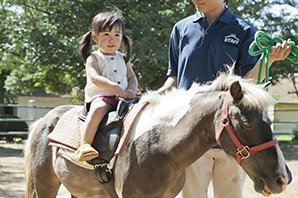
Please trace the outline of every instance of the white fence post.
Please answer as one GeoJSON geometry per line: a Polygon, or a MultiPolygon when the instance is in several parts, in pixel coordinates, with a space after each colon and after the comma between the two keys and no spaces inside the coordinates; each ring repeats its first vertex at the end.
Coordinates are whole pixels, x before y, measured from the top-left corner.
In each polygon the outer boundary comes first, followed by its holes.
{"type": "Polygon", "coordinates": [[[31,120],[35,120],[36,114],[36,101],[34,100],[29,100],[28,102],[28,106],[32,108],[28,108],[28,119],[31,120]]]}

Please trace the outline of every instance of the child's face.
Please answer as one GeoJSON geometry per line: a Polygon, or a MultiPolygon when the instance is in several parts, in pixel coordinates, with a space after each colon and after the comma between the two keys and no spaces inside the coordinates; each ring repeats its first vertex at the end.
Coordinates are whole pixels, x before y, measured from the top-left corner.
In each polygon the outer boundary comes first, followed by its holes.
{"type": "Polygon", "coordinates": [[[108,29],[99,33],[98,35],[95,35],[95,33],[91,33],[93,34],[93,39],[97,44],[98,47],[102,54],[107,55],[112,55],[120,48],[122,39],[122,31],[119,26],[115,25],[112,29],[111,31],[108,29]]]}

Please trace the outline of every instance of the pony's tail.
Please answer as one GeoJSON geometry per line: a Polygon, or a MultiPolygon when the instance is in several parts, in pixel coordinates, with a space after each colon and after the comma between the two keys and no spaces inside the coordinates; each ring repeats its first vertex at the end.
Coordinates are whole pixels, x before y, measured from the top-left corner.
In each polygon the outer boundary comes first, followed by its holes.
{"type": "Polygon", "coordinates": [[[79,44],[79,50],[81,57],[84,59],[85,63],[87,59],[90,54],[91,54],[92,50],[92,44],[91,39],[92,35],[92,31],[87,32],[85,35],[83,35],[81,40],[79,44]]]}
{"type": "Polygon", "coordinates": [[[130,47],[132,42],[130,38],[127,36],[123,34],[123,43],[124,41],[123,51],[125,63],[128,63],[130,59],[131,53],[131,47],[130,47]]]}
{"type": "Polygon", "coordinates": [[[25,145],[24,151],[25,165],[24,163],[25,168],[24,173],[25,171],[25,179],[26,189],[26,193],[25,197],[27,198],[31,198],[34,197],[35,192],[34,191],[34,186],[33,175],[32,164],[31,145],[32,138],[34,135],[35,130],[40,120],[39,120],[30,126],[29,132],[30,130],[29,135],[25,145]]]}

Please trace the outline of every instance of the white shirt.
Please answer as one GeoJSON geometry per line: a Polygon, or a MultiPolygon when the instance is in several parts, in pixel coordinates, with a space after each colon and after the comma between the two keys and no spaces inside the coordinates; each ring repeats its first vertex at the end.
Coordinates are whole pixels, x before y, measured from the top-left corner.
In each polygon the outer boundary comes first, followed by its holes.
{"type": "MultiPolygon", "coordinates": [[[[117,83],[125,90],[126,90],[128,86],[127,75],[127,70],[125,62],[123,56],[120,52],[116,51],[114,55],[103,55],[99,50],[91,53],[96,57],[96,58],[98,62],[100,74],[104,77],[112,81],[117,83]]],[[[98,87],[94,84],[92,82],[90,78],[89,77],[88,72],[86,69],[87,78],[87,82],[85,88],[85,101],[86,103],[90,102],[97,97],[102,96],[113,96],[114,94],[113,92],[107,91],[98,87]]]]}

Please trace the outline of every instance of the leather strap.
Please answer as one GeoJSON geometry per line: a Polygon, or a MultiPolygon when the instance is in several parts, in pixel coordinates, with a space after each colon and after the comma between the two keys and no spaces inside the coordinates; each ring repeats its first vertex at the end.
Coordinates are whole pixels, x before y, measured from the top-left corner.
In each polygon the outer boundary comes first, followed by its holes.
{"type": "Polygon", "coordinates": [[[121,133],[122,135],[115,153],[114,155],[117,156],[119,156],[122,152],[126,143],[127,143],[129,136],[133,127],[133,124],[135,120],[141,111],[146,107],[149,102],[142,102],[144,103],[140,103],[134,104],[132,108],[128,113],[124,121],[123,126],[121,133]]]}
{"type": "Polygon", "coordinates": [[[249,146],[243,146],[238,139],[235,134],[230,125],[228,116],[228,112],[230,95],[229,91],[227,91],[225,95],[225,97],[223,105],[223,117],[220,125],[216,132],[216,140],[219,145],[220,145],[219,139],[224,129],[226,129],[229,135],[236,146],[237,148],[237,162],[240,166],[241,164],[241,160],[247,158],[252,154],[259,151],[266,149],[275,145],[279,142],[275,139],[272,140],[256,146],[250,148],[249,146]]]}

